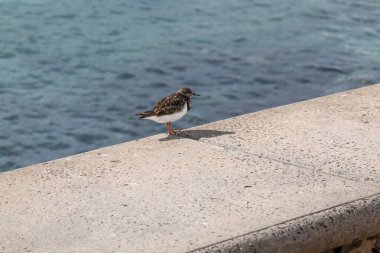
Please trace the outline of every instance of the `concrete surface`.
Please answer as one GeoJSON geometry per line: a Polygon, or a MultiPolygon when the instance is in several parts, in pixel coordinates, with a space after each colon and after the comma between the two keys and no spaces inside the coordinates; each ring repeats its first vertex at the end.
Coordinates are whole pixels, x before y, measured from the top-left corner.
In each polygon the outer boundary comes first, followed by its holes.
{"type": "Polygon", "coordinates": [[[378,234],[380,218],[380,195],[375,195],[370,197],[355,201],[319,212],[315,213],[311,213],[305,216],[246,234],[210,245],[193,251],[198,253],[215,252],[263,252],[267,253],[276,252],[290,252],[295,253],[310,252],[337,253],[350,252],[373,253],[372,249],[380,250],[380,247],[374,245],[376,240],[380,243],[378,234]],[[352,242],[357,241],[360,237],[360,247],[351,247],[352,242]],[[342,246],[351,250],[336,250],[342,246]]]}
{"type": "Polygon", "coordinates": [[[191,137],[207,143],[240,150],[256,156],[261,156],[271,159],[279,160],[322,171],[330,174],[352,179],[380,184],[380,85],[374,85],[369,87],[346,92],[293,104],[208,124],[199,128],[205,130],[234,131],[234,135],[225,135],[207,139],[195,135],[191,137]]]}
{"type": "Polygon", "coordinates": [[[183,131],[183,137],[168,137],[162,134],[0,174],[0,252],[240,252],[320,252],[351,243],[355,239],[373,241],[380,232],[380,84],[369,87],[233,118],[183,131]]]}

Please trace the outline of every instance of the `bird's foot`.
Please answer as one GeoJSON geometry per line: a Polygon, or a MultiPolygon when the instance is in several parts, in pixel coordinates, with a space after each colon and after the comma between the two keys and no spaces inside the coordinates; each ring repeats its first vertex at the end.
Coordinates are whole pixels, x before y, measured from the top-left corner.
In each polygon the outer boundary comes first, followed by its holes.
{"type": "Polygon", "coordinates": [[[170,135],[179,135],[180,130],[177,130],[177,131],[171,128],[171,125],[169,121],[167,124],[166,122],[166,127],[168,131],[169,136],[170,135]]]}
{"type": "Polygon", "coordinates": [[[181,130],[175,130],[171,128],[168,130],[168,134],[171,135],[179,135],[180,131],[181,130]]]}

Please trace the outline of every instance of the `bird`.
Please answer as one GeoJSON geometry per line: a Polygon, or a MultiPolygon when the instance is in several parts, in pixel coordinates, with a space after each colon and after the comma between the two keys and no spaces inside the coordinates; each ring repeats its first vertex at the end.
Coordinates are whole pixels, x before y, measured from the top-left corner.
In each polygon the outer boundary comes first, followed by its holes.
{"type": "Polygon", "coordinates": [[[194,92],[188,87],[182,87],[174,93],[167,96],[158,101],[154,107],[150,110],[142,112],[136,114],[139,118],[144,119],[148,119],[162,124],[165,123],[169,135],[178,135],[180,131],[176,131],[171,127],[171,123],[176,121],[180,119],[192,108],[192,103],[191,96],[201,96],[194,92]]]}

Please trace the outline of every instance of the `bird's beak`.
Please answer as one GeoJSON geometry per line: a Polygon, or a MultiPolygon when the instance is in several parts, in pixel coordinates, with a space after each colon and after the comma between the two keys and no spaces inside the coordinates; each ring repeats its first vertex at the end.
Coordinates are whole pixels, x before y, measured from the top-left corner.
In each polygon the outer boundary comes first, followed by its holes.
{"type": "Polygon", "coordinates": [[[201,96],[198,94],[193,92],[192,95],[197,96],[201,96]]]}

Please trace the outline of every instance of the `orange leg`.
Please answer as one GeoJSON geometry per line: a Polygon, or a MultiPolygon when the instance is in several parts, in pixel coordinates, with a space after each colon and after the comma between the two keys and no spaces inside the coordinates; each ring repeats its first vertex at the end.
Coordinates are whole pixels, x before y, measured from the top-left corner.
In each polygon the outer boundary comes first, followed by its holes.
{"type": "Polygon", "coordinates": [[[176,135],[177,133],[175,130],[171,128],[171,123],[169,122],[167,123],[166,124],[166,125],[168,132],[169,135],[176,135]]]}

